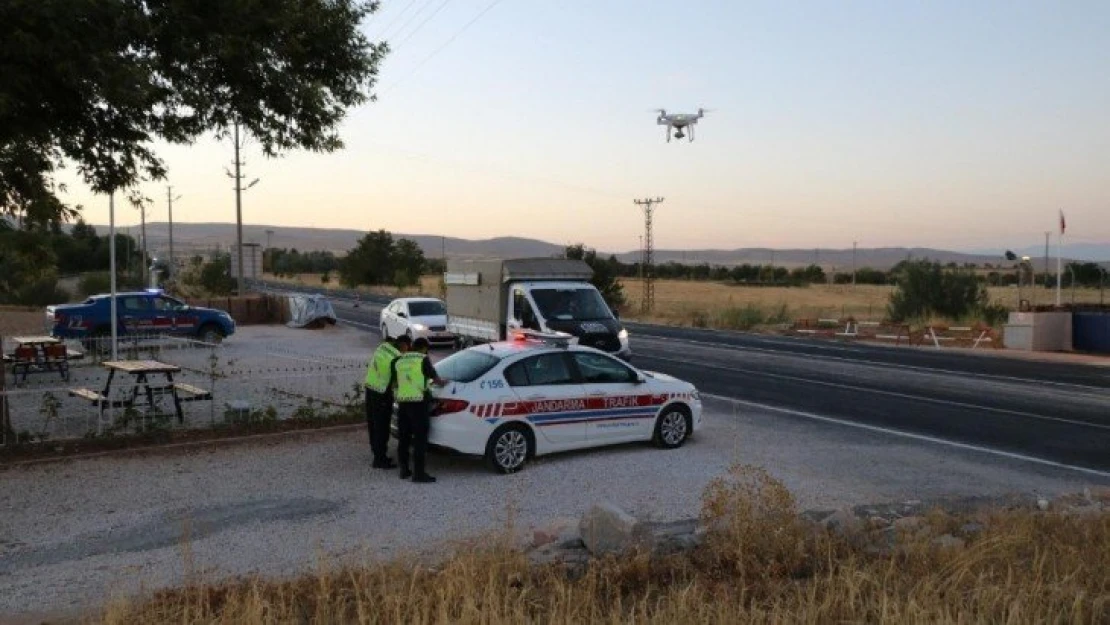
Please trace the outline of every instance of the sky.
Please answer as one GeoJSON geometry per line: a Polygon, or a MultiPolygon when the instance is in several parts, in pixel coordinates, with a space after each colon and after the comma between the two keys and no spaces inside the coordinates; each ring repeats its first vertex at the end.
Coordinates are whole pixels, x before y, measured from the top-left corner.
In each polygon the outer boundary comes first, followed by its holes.
{"type": "MultiPolygon", "coordinates": [[[[372,101],[352,110],[340,129],[346,148],[331,154],[296,152],[269,160],[247,146],[245,176],[261,181],[243,195],[243,223],[360,229],[479,238],[521,236],[617,251],[637,249],[644,218],[634,198],[664,197],[655,214],[656,248],[916,246],[956,249],[1014,248],[1043,243],[1045,231],[1057,232],[1060,209],[1067,215],[1067,243],[1109,242],[1110,148],[1110,2],[1097,1],[863,1],[750,2],[739,0],[386,0],[362,27],[371,39],[391,42],[372,101]],[[699,107],[709,108],[692,141],[667,141],[653,109],[693,113],[699,107]]],[[[155,146],[170,168],[168,180],[141,186],[156,202],[147,221],[166,221],[166,183],[174,186],[174,222],[235,222],[235,198],[224,169],[232,160],[231,144],[208,136],[189,146],[155,146]]],[[[108,223],[107,197],[93,195],[69,172],[69,200],[83,205],[87,222],[108,223]]],[[[137,224],[138,211],[117,201],[117,225],[137,224]]]]}

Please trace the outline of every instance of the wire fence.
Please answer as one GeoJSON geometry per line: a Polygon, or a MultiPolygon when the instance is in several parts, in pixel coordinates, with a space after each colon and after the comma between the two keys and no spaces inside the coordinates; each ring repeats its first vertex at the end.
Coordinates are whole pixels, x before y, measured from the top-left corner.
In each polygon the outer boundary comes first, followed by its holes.
{"type": "Polygon", "coordinates": [[[147,336],[129,338],[116,344],[119,361],[142,361],[160,372],[141,375],[108,368],[111,357],[110,340],[65,341],[71,356],[66,367],[33,367],[25,378],[5,367],[6,381],[0,393],[0,446],[134,435],[159,430],[188,430],[294,419],[324,419],[361,414],[363,398],[362,378],[367,364],[363,359],[311,353],[277,342],[242,345],[211,344],[179,337],[147,336]]]}

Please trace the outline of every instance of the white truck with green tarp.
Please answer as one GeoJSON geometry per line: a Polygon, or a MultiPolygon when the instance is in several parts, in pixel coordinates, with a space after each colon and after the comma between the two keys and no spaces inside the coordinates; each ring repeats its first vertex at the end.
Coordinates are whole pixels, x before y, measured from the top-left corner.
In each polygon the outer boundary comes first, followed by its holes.
{"type": "Polygon", "coordinates": [[[497,260],[449,260],[444,277],[446,292],[445,301],[448,313],[448,330],[457,336],[460,345],[506,340],[514,336],[514,330],[531,330],[543,333],[559,333],[573,336],[578,344],[594,347],[628,360],[632,357],[627,332],[595,286],[590,281],[594,272],[585,261],[554,258],[524,258],[497,260]]]}

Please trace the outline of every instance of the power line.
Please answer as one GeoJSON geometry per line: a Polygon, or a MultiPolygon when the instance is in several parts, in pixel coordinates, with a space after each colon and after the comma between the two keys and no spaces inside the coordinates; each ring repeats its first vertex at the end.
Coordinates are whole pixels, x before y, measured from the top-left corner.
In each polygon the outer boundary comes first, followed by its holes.
{"type": "Polygon", "coordinates": [[[406,43],[418,32],[448,4],[451,0],[444,0],[444,2],[432,13],[427,17],[413,30],[403,39],[396,44],[397,49],[406,43]]]}
{"type": "MultiPolygon", "coordinates": [[[[437,1],[435,0],[428,0],[427,2],[421,5],[419,9],[403,22],[399,28],[393,31],[390,36],[396,36],[402,33],[417,19],[429,8],[437,1]]],[[[444,5],[449,0],[445,0],[440,6],[444,5]]]]}
{"type": "Polygon", "coordinates": [[[410,72],[390,85],[381,95],[387,94],[413,75],[424,65],[449,45],[472,25],[503,0],[493,0],[489,5],[452,35],[448,40],[435,49],[415,66],[410,72]]]}
{"type": "Polygon", "coordinates": [[[404,7],[405,8],[379,32],[378,37],[384,39],[384,35],[395,25],[399,22],[400,18],[404,16],[413,5],[415,4],[416,0],[410,0],[410,2],[404,7]]]}

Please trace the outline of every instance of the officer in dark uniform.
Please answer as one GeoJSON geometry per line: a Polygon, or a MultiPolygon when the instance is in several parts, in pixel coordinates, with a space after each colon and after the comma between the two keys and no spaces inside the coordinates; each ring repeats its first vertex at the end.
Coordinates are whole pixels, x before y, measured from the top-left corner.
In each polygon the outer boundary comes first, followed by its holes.
{"type": "Polygon", "coordinates": [[[370,445],[373,458],[371,467],[375,468],[388,469],[397,467],[388,456],[389,429],[392,414],[393,394],[390,384],[393,363],[407,348],[407,341],[399,348],[399,340],[383,340],[378,346],[372,356],[365,379],[366,395],[365,403],[370,445]]]}
{"type": "Polygon", "coordinates": [[[420,338],[415,343],[416,349],[403,353],[393,364],[392,384],[398,406],[398,459],[400,466],[400,477],[420,483],[431,483],[437,480],[424,469],[430,427],[429,394],[431,384],[441,385],[445,382],[438,376],[426,352],[428,345],[426,339],[420,338]],[[411,471],[409,464],[410,445],[412,449],[413,462],[411,471]]]}

